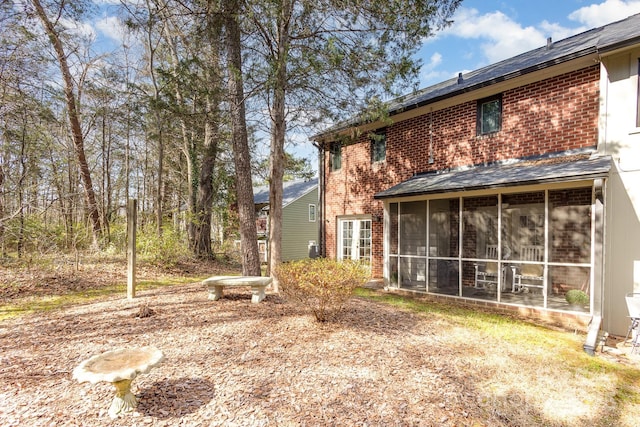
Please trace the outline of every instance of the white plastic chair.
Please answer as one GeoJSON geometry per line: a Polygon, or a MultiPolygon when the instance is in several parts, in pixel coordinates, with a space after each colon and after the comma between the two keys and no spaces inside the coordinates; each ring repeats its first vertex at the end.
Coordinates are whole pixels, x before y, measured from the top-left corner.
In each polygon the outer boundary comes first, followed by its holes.
{"type": "Polygon", "coordinates": [[[520,259],[527,261],[535,261],[542,262],[544,254],[544,247],[536,245],[534,246],[523,246],[521,250],[520,259]]]}
{"type": "Polygon", "coordinates": [[[498,261],[497,263],[498,254],[497,245],[486,245],[485,252],[485,259],[495,259],[495,262],[487,262],[483,265],[475,264],[475,283],[474,287],[478,289],[484,289],[487,287],[497,286],[498,280],[498,261]]]}
{"type": "Polygon", "coordinates": [[[636,334],[632,341],[632,346],[631,353],[633,353],[640,344],[639,339],[640,331],[637,330],[640,329],[640,293],[628,293],[625,298],[629,314],[631,321],[627,334],[625,338],[625,342],[626,342],[630,334],[632,335],[633,330],[636,330],[636,334]]]}
{"type": "MultiPolygon", "coordinates": [[[[523,264],[519,266],[512,266],[513,274],[512,292],[519,292],[531,287],[543,289],[544,285],[543,265],[539,264],[523,264]]],[[[520,254],[520,259],[524,261],[529,261],[542,262],[544,255],[544,246],[522,246],[520,254]]]]}

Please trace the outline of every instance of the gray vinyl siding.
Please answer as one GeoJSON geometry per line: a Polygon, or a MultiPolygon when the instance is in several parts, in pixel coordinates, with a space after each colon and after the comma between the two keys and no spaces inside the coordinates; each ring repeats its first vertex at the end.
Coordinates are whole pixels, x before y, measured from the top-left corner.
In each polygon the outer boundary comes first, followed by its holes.
{"type": "Polygon", "coordinates": [[[308,245],[311,240],[318,243],[318,192],[317,187],[310,192],[287,205],[283,207],[282,236],[282,261],[289,261],[303,259],[308,257],[308,245]],[[309,221],[309,207],[310,203],[316,205],[316,221],[312,222],[309,221]]]}

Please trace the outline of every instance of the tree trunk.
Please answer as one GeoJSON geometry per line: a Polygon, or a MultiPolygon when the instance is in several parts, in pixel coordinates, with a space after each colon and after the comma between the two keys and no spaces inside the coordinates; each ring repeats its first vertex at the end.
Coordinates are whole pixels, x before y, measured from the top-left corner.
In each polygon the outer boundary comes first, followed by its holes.
{"type": "Polygon", "coordinates": [[[111,242],[110,226],[112,207],[112,198],[111,167],[111,154],[113,151],[111,141],[111,127],[108,123],[108,119],[107,106],[105,102],[101,125],[102,131],[102,146],[103,150],[102,159],[103,164],[102,187],[102,223],[104,227],[104,234],[107,242],[111,242]]]}
{"type": "Polygon", "coordinates": [[[277,46],[277,51],[273,66],[275,78],[273,90],[274,94],[271,109],[270,185],[269,208],[269,255],[269,270],[273,280],[274,290],[278,291],[278,279],[275,274],[278,266],[281,262],[282,232],[282,215],[284,160],[284,148],[286,129],[285,102],[287,79],[287,64],[289,48],[289,25],[293,5],[292,1],[284,0],[282,4],[278,23],[277,46]]]}
{"type": "Polygon", "coordinates": [[[32,0],[38,16],[41,21],[48,36],[55,50],[63,79],[66,105],[68,110],[68,115],[75,152],[79,166],[81,178],[85,189],[85,196],[87,207],[87,212],[92,225],[93,245],[97,248],[99,244],[102,228],[91,177],[84,150],[84,137],[81,129],[79,113],[77,108],[73,80],[69,67],[63,45],[58,33],[46,14],[39,0],[32,0]]]}
{"type": "Polygon", "coordinates": [[[27,175],[26,164],[27,159],[26,148],[26,131],[27,126],[26,119],[23,118],[23,126],[21,134],[20,159],[19,161],[20,169],[19,179],[17,184],[19,219],[19,227],[17,241],[17,252],[18,258],[22,258],[23,255],[25,228],[24,199],[25,187],[24,183],[27,175]]]}
{"type": "MultiPolygon", "coordinates": [[[[195,143],[195,138],[189,136],[189,130],[186,122],[183,116],[179,116],[179,121],[183,145],[182,150],[185,156],[187,170],[188,208],[189,218],[187,224],[187,231],[190,249],[197,255],[200,256],[199,228],[197,218],[198,217],[197,192],[196,188],[200,185],[198,182],[199,177],[197,165],[197,153],[195,143]]],[[[177,103],[180,108],[184,108],[186,105],[184,99],[183,90],[178,82],[178,74],[177,70],[180,63],[180,58],[177,45],[177,36],[170,31],[169,22],[170,18],[167,14],[170,8],[163,8],[161,13],[165,21],[163,29],[167,43],[167,47],[170,53],[169,58],[173,67],[172,74],[176,82],[175,90],[174,90],[177,103]]],[[[212,50],[220,44],[216,40],[216,43],[211,45],[212,50]]],[[[205,134],[205,157],[207,149],[206,144],[207,137],[205,134]]]]}
{"type": "Polygon", "coordinates": [[[220,38],[222,28],[218,9],[211,0],[208,6],[206,35],[209,46],[207,50],[202,53],[206,61],[206,68],[205,72],[208,89],[206,96],[206,103],[205,126],[202,162],[198,182],[198,188],[196,204],[195,239],[195,254],[202,258],[214,258],[211,243],[211,230],[213,207],[215,162],[218,150],[220,114],[219,110],[221,87],[220,55],[217,49],[221,45],[220,38]]]}
{"type": "MultiPolygon", "coordinates": [[[[155,196],[156,232],[159,239],[162,235],[164,194],[164,131],[163,118],[159,107],[160,91],[156,73],[155,55],[157,47],[154,43],[153,38],[153,27],[155,24],[154,20],[150,19],[146,22],[146,31],[145,35],[149,58],[148,59],[148,70],[153,89],[153,96],[154,104],[152,108],[154,122],[152,128],[155,128],[157,147],[157,162],[155,196]]],[[[154,9],[148,0],[145,4],[151,15],[154,9]]]]}
{"type": "Polygon", "coordinates": [[[4,204],[4,181],[5,177],[4,172],[3,158],[4,157],[0,156],[0,257],[5,258],[6,256],[6,249],[4,235],[4,229],[5,231],[4,222],[5,213],[4,204]]]}
{"type": "Polygon", "coordinates": [[[205,125],[204,146],[203,158],[200,173],[197,197],[195,237],[195,253],[198,257],[209,259],[213,258],[213,253],[211,245],[211,231],[212,211],[213,189],[213,177],[215,169],[215,162],[217,154],[218,140],[218,134],[217,115],[210,110],[218,110],[212,104],[209,99],[207,102],[207,116],[205,125]]]}
{"type": "Polygon", "coordinates": [[[76,181],[77,175],[74,171],[73,163],[72,159],[73,155],[68,149],[65,153],[67,161],[67,166],[65,171],[66,175],[66,191],[64,192],[67,206],[66,215],[65,214],[66,247],[69,249],[74,248],[76,240],[74,224],[76,221],[78,203],[75,190],[78,184],[76,181]]]}
{"type": "Polygon", "coordinates": [[[232,127],[232,138],[236,176],[236,188],[240,230],[243,274],[259,276],[261,272],[257,241],[257,234],[249,148],[246,123],[242,73],[241,42],[240,30],[236,15],[240,8],[238,0],[227,0],[225,13],[227,36],[226,45],[227,49],[229,81],[228,85],[229,93],[229,99],[232,127]]]}
{"type": "MultiPolygon", "coordinates": [[[[156,204],[156,216],[157,234],[159,238],[162,234],[163,210],[163,183],[164,161],[164,150],[163,133],[160,114],[156,112],[155,117],[156,117],[157,137],[158,150],[157,153],[158,157],[157,170],[156,204]]],[[[160,97],[156,94],[156,99],[160,97]]]]}

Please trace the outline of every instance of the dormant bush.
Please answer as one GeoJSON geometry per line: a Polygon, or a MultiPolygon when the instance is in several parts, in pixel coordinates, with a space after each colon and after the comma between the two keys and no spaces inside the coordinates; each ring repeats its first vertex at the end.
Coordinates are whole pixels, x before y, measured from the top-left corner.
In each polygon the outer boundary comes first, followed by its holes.
{"type": "Polygon", "coordinates": [[[177,264],[182,259],[188,258],[191,255],[189,251],[185,236],[178,230],[168,227],[163,229],[162,235],[158,236],[156,231],[153,227],[142,228],[137,234],[136,246],[140,259],[146,261],[159,265],[169,266],[177,264]]]}
{"type": "Polygon", "coordinates": [[[370,276],[368,268],[359,263],[348,261],[340,261],[324,258],[308,259],[283,264],[278,268],[277,275],[282,293],[285,299],[299,304],[305,308],[312,311],[317,321],[322,322],[329,321],[329,317],[337,315],[342,309],[357,287],[364,285],[370,276]]]}

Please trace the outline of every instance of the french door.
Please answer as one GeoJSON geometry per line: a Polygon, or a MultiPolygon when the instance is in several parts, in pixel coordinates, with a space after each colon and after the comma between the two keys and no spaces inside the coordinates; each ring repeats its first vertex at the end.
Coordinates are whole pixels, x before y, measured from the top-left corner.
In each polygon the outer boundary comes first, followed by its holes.
{"type": "Polygon", "coordinates": [[[370,266],[371,258],[371,219],[339,219],[338,242],[338,259],[349,260],[360,261],[370,266]]]}

